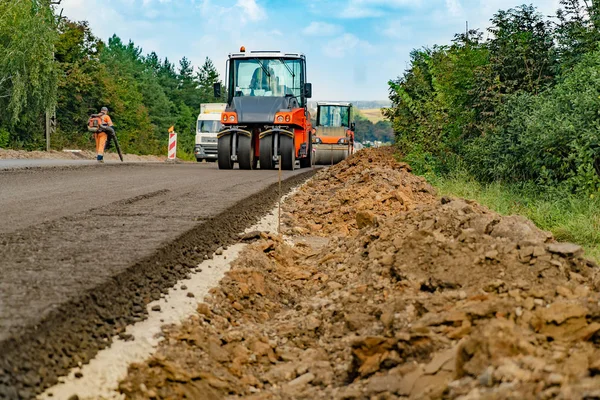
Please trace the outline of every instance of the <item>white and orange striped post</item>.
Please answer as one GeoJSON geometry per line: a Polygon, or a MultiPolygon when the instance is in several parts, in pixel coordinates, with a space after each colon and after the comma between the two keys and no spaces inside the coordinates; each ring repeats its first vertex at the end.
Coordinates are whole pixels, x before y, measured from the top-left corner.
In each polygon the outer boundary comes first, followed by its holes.
{"type": "Polygon", "coordinates": [[[168,155],[168,160],[176,160],[177,137],[177,133],[174,130],[174,126],[173,126],[169,128],[169,134],[168,155]]]}

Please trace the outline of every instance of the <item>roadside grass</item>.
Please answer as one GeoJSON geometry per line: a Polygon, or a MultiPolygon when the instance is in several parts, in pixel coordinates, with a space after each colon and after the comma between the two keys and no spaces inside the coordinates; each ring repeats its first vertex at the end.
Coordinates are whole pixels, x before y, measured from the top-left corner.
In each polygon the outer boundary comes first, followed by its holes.
{"type": "Polygon", "coordinates": [[[439,190],[440,194],[464,198],[473,200],[503,215],[510,215],[519,214],[531,219],[539,228],[552,232],[557,240],[575,243],[580,245],[586,250],[586,255],[596,261],[600,263],[600,199],[596,197],[585,197],[559,191],[549,193],[533,186],[525,187],[512,186],[500,183],[484,184],[479,183],[466,173],[462,172],[448,175],[444,177],[430,173],[425,175],[426,179],[439,190]]]}
{"type": "Polygon", "coordinates": [[[196,158],[194,154],[189,152],[178,149],[177,148],[177,153],[176,155],[177,159],[181,160],[182,161],[196,161],[196,158]]]}

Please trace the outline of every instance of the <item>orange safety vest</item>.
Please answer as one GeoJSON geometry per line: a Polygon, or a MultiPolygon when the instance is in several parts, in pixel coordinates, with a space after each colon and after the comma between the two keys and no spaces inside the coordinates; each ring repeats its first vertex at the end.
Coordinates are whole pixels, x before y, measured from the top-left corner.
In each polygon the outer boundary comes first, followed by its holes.
{"type": "Polygon", "coordinates": [[[112,126],[113,124],[111,119],[109,115],[105,114],[100,118],[102,119],[102,123],[108,125],[108,126],[112,126]]]}

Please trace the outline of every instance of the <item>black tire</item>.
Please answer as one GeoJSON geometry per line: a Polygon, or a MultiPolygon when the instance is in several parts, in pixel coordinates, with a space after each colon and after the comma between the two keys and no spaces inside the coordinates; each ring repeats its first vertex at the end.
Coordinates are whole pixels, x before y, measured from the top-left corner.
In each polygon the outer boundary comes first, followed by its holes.
{"type": "Polygon", "coordinates": [[[239,167],[241,169],[247,170],[251,170],[256,168],[256,163],[253,142],[251,137],[240,135],[238,138],[237,154],[239,167]]]}
{"type": "Polygon", "coordinates": [[[232,138],[232,134],[222,136],[222,137],[218,139],[218,165],[219,169],[233,169],[233,161],[231,160],[232,138]]]}
{"type": "Polygon", "coordinates": [[[260,157],[259,155],[260,163],[260,169],[275,169],[275,163],[273,159],[273,144],[274,136],[270,135],[260,139],[260,157]]]}
{"type": "Polygon", "coordinates": [[[284,170],[295,170],[296,153],[295,148],[294,139],[288,136],[284,135],[280,135],[279,139],[280,141],[281,167],[284,170]]]}
{"type": "Polygon", "coordinates": [[[309,139],[308,144],[307,157],[300,159],[300,168],[308,168],[312,167],[312,133],[309,133],[309,139]]]}

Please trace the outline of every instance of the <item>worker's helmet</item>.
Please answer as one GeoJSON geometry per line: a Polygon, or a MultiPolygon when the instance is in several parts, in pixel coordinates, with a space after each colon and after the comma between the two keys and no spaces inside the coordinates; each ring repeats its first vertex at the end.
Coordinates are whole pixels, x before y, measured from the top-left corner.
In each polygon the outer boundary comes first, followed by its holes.
{"type": "Polygon", "coordinates": [[[101,110],[102,113],[108,113],[108,108],[106,107],[102,107],[101,110]]]}

